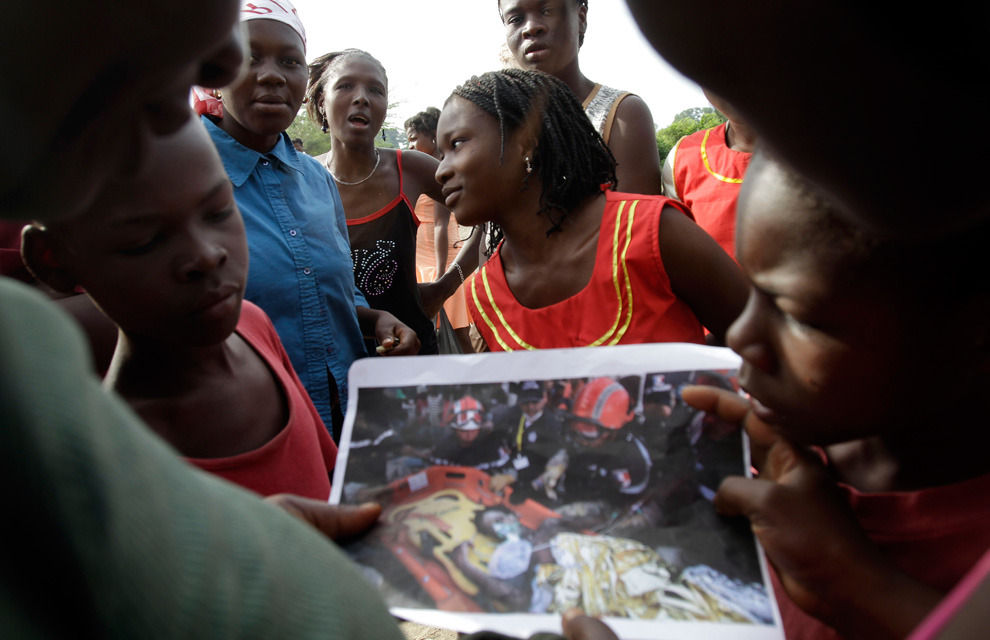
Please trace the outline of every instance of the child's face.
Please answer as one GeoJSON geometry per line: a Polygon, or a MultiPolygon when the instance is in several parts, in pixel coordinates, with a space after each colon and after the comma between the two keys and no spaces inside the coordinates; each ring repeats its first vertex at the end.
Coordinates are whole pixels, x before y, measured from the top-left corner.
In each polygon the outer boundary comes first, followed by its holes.
{"type": "Polygon", "coordinates": [[[776,165],[756,161],[749,170],[739,202],[737,228],[737,255],[752,284],[746,308],[727,333],[728,344],[744,359],[738,381],[752,395],[754,412],[795,443],[830,444],[877,434],[916,405],[918,365],[912,365],[912,345],[922,341],[909,335],[911,324],[882,284],[856,272],[856,264],[838,244],[816,240],[815,221],[820,219],[776,165]]]}
{"type": "MultiPolygon", "coordinates": [[[[308,76],[304,44],[299,34],[286,24],[274,20],[258,19],[247,22],[250,52],[248,74],[239,84],[222,90],[223,102],[225,112],[224,125],[236,124],[246,135],[259,136],[271,136],[279,134],[291,125],[304,99],[308,76]],[[228,117],[233,119],[234,123],[226,122],[228,117]]],[[[231,134],[239,139],[236,130],[231,134]]]]}
{"type": "Polygon", "coordinates": [[[520,68],[541,71],[556,75],[577,59],[580,37],[586,28],[587,8],[579,5],[573,0],[501,0],[499,4],[504,25],[507,45],[520,68]]]}
{"type": "MultiPolygon", "coordinates": [[[[504,156],[501,162],[502,144],[497,120],[470,101],[453,95],[443,109],[438,123],[437,146],[442,155],[435,177],[442,186],[446,206],[452,210],[458,223],[463,226],[472,226],[493,220],[499,211],[509,212],[520,210],[512,203],[518,198],[526,176],[524,153],[516,142],[517,135],[509,136],[505,142],[504,156]]],[[[538,193],[540,190],[531,188],[524,193],[538,193]]]]}
{"type": "Polygon", "coordinates": [[[216,344],[228,337],[237,324],[247,276],[248,254],[243,223],[234,199],[232,186],[212,145],[200,123],[192,120],[178,135],[155,140],[149,167],[136,179],[119,184],[90,211],[75,221],[47,230],[62,269],[91,296],[100,308],[128,335],[163,342],[197,346],[216,344]]]}
{"type": "Polygon", "coordinates": [[[324,108],[331,134],[339,140],[359,144],[373,143],[374,139],[384,122],[388,106],[387,81],[378,65],[361,55],[349,55],[333,65],[326,78],[324,108]]]}

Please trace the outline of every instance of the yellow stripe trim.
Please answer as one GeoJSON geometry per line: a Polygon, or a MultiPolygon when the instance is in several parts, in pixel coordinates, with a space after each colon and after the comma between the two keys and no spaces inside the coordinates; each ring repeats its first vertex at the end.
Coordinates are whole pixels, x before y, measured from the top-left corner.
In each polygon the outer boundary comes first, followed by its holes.
{"type": "Polygon", "coordinates": [[[743,182],[743,178],[729,178],[714,171],[711,167],[709,163],[707,151],[707,142],[711,132],[714,129],[707,129],[703,138],[700,150],[703,163],[707,171],[718,180],[733,184],[740,184],[743,182]]]}
{"type": "MultiPolygon", "coordinates": [[[[496,303],[492,294],[486,271],[483,274],[483,281],[486,294],[490,303],[502,326],[505,330],[522,348],[530,350],[538,349],[524,341],[512,328],[506,320],[501,310],[496,303]]],[[[500,338],[500,342],[506,350],[511,350],[501,342],[500,338]]],[[[491,324],[493,331],[496,329],[491,324]]]]}
{"type": "MultiPolygon", "coordinates": [[[[636,208],[639,200],[620,202],[613,234],[612,259],[612,279],[617,301],[617,309],[615,320],[603,336],[585,346],[595,347],[607,343],[611,345],[619,344],[630,326],[633,314],[634,301],[627,261],[627,254],[632,241],[636,208]],[[623,214],[627,218],[623,224],[623,214]],[[621,233],[624,226],[625,234],[621,233]],[[623,294],[625,288],[625,301],[623,294]]],[[[523,340],[507,321],[495,300],[487,276],[487,269],[485,265],[471,281],[471,291],[475,305],[484,321],[491,330],[500,347],[507,352],[514,350],[501,335],[495,322],[483,309],[477,287],[479,276],[483,283],[487,300],[498,319],[499,325],[521,347],[528,350],[538,349],[523,340]]]]}
{"type": "Polygon", "coordinates": [[[622,257],[621,259],[627,296],[626,320],[622,327],[616,336],[611,340],[610,344],[614,345],[619,343],[627,331],[633,316],[633,296],[627,263],[627,254],[632,238],[635,214],[636,207],[639,201],[637,200],[632,203],[628,217],[626,227],[626,241],[622,251],[622,257]]]}
{"type": "Polygon", "coordinates": [[[484,321],[493,333],[496,340],[505,352],[514,350],[505,343],[494,324],[483,308],[477,290],[477,282],[480,277],[484,279],[484,283],[489,296],[489,300],[494,308],[494,303],[491,299],[490,289],[487,280],[486,266],[483,266],[475,277],[472,278],[471,285],[471,291],[475,305],[481,316],[484,321]]]}

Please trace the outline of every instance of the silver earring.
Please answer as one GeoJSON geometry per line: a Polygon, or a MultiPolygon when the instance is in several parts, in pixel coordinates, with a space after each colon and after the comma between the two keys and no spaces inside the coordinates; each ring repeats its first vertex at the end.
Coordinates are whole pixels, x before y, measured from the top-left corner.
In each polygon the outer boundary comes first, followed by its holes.
{"type": "Polygon", "coordinates": [[[529,156],[525,157],[526,169],[526,173],[529,174],[532,172],[532,168],[529,156]]]}

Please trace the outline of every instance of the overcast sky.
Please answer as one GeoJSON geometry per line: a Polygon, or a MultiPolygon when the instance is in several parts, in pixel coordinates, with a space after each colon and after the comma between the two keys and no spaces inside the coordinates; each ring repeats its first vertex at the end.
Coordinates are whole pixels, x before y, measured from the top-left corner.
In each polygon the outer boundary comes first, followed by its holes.
{"type": "MultiPolygon", "coordinates": [[[[388,125],[400,127],[406,118],[430,105],[440,107],[454,87],[475,74],[500,68],[499,55],[505,39],[495,0],[372,0],[343,2],[339,0],[293,0],[307,30],[307,55],[310,60],[329,51],[355,47],[367,50],[382,62],[389,76],[390,101],[399,103],[389,114],[388,125]]],[[[589,0],[589,26],[580,56],[582,72],[592,80],[639,94],[650,106],[657,126],[666,127],[681,110],[709,105],[697,85],[674,70],[659,57],[642,36],[628,12],[624,0],[589,0]]]]}

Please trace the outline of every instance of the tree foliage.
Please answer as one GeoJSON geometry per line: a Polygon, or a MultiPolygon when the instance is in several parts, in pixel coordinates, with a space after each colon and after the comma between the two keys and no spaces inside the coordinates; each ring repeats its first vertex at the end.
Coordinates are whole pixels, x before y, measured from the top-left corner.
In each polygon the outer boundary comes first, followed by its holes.
{"type": "Polygon", "coordinates": [[[725,116],[711,107],[696,107],[682,111],[676,116],[671,124],[664,128],[658,130],[656,136],[658,151],[662,160],[666,158],[671,149],[682,137],[703,129],[711,128],[727,120],[725,116]]]}
{"type": "Polygon", "coordinates": [[[322,132],[321,126],[317,123],[310,120],[306,112],[302,109],[287,130],[290,139],[301,138],[303,143],[304,152],[314,157],[327,153],[330,149],[331,143],[330,136],[322,132]]]}
{"type": "MultiPolygon", "coordinates": [[[[299,138],[303,140],[304,152],[311,156],[319,156],[328,152],[331,147],[331,139],[329,135],[323,132],[319,124],[310,120],[307,112],[303,108],[286,131],[291,139],[299,138]]],[[[380,133],[376,140],[376,146],[390,148],[398,148],[405,144],[405,131],[389,126],[387,121],[383,128],[385,135],[384,141],[380,133]]],[[[389,110],[393,108],[396,104],[389,104],[389,110]]]]}

